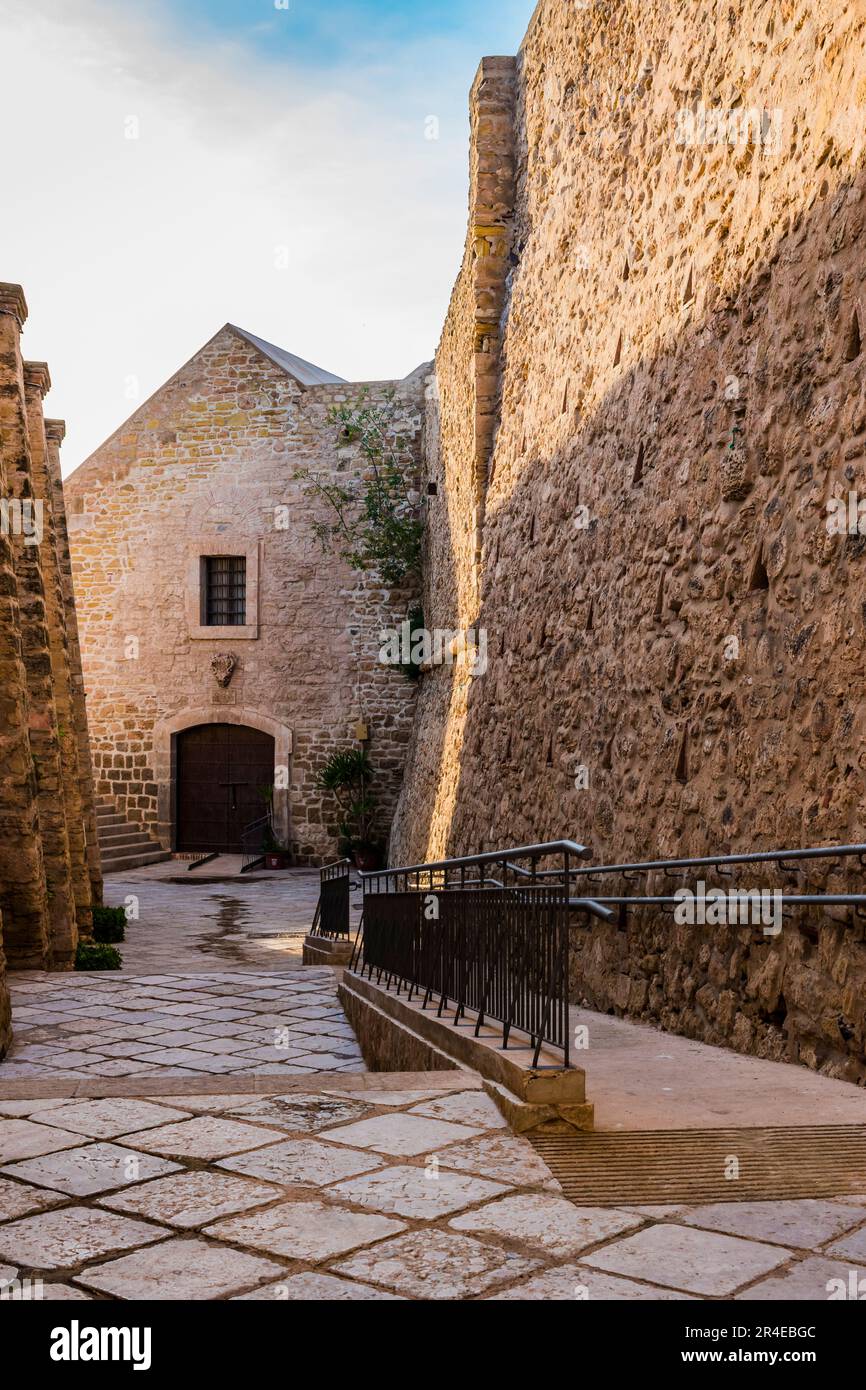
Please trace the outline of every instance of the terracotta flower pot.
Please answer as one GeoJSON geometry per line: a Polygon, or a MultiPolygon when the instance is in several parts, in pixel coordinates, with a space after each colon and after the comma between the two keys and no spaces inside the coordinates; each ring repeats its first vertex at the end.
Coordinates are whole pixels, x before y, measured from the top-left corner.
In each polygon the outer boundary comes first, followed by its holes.
{"type": "Polygon", "coordinates": [[[265,867],[270,870],[281,870],[289,867],[288,858],[286,852],[266,852],[265,857],[265,867]]]}

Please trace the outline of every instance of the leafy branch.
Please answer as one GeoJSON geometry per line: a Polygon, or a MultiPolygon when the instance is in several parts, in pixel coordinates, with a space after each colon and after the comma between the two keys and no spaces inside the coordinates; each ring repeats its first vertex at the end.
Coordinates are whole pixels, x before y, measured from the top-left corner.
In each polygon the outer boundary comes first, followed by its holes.
{"type": "Polygon", "coordinates": [[[417,462],[406,437],[396,425],[397,407],[393,390],[382,405],[369,404],[363,391],[355,403],[334,407],[327,416],[337,433],[337,446],[356,445],[365,466],[361,475],[341,483],[329,475],[309,469],[296,470],[295,478],[306,483],[305,494],[326,502],[329,519],[314,521],[313,528],[325,554],[338,553],[355,571],[374,572],[382,582],[392,587],[419,582],[423,526],[417,482],[417,462]]]}

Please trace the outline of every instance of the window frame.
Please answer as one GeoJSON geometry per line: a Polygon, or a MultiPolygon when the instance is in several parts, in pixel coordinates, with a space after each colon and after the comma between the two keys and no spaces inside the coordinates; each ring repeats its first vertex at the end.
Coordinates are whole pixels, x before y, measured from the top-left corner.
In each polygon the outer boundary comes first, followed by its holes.
{"type": "Polygon", "coordinates": [[[206,532],[189,540],[187,553],[186,606],[190,640],[223,643],[257,639],[259,635],[259,584],[262,542],[258,540],[245,543],[241,538],[206,532]],[[245,559],[246,588],[245,599],[245,622],[241,624],[206,624],[205,560],[222,556],[245,559]]]}
{"type": "MultiPolygon", "coordinates": [[[[200,624],[205,627],[229,630],[246,626],[247,596],[246,569],[246,554],[222,555],[209,554],[200,556],[200,624]],[[214,621],[209,615],[215,604],[214,586],[215,568],[213,562],[224,560],[240,562],[242,579],[242,620],[238,622],[231,621],[225,622],[214,621]]],[[[229,571],[229,588],[225,601],[229,608],[238,604],[239,600],[235,592],[236,576],[229,571]]]]}

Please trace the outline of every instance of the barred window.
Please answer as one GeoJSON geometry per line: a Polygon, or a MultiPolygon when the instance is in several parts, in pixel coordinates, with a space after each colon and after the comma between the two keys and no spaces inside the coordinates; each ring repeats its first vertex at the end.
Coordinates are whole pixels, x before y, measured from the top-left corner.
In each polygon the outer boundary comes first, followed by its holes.
{"type": "Polygon", "coordinates": [[[242,556],[221,556],[202,556],[202,621],[205,626],[244,625],[246,621],[246,558],[242,556]]]}

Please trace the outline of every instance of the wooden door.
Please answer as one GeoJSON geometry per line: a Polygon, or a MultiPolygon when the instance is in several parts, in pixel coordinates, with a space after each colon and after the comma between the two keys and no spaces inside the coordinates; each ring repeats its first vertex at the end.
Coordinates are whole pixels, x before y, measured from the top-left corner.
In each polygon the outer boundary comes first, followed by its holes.
{"type": "Polygon", "coordinates": [[[205,724],[186,730],[177,736],[176,782],[177,848],[181,851],[240,853],[242,847],[241,836],[245,827],[267,813],[264,791],[274,785],[274,741],[272,737],[247,726],[223,724],[205,724]]]}

